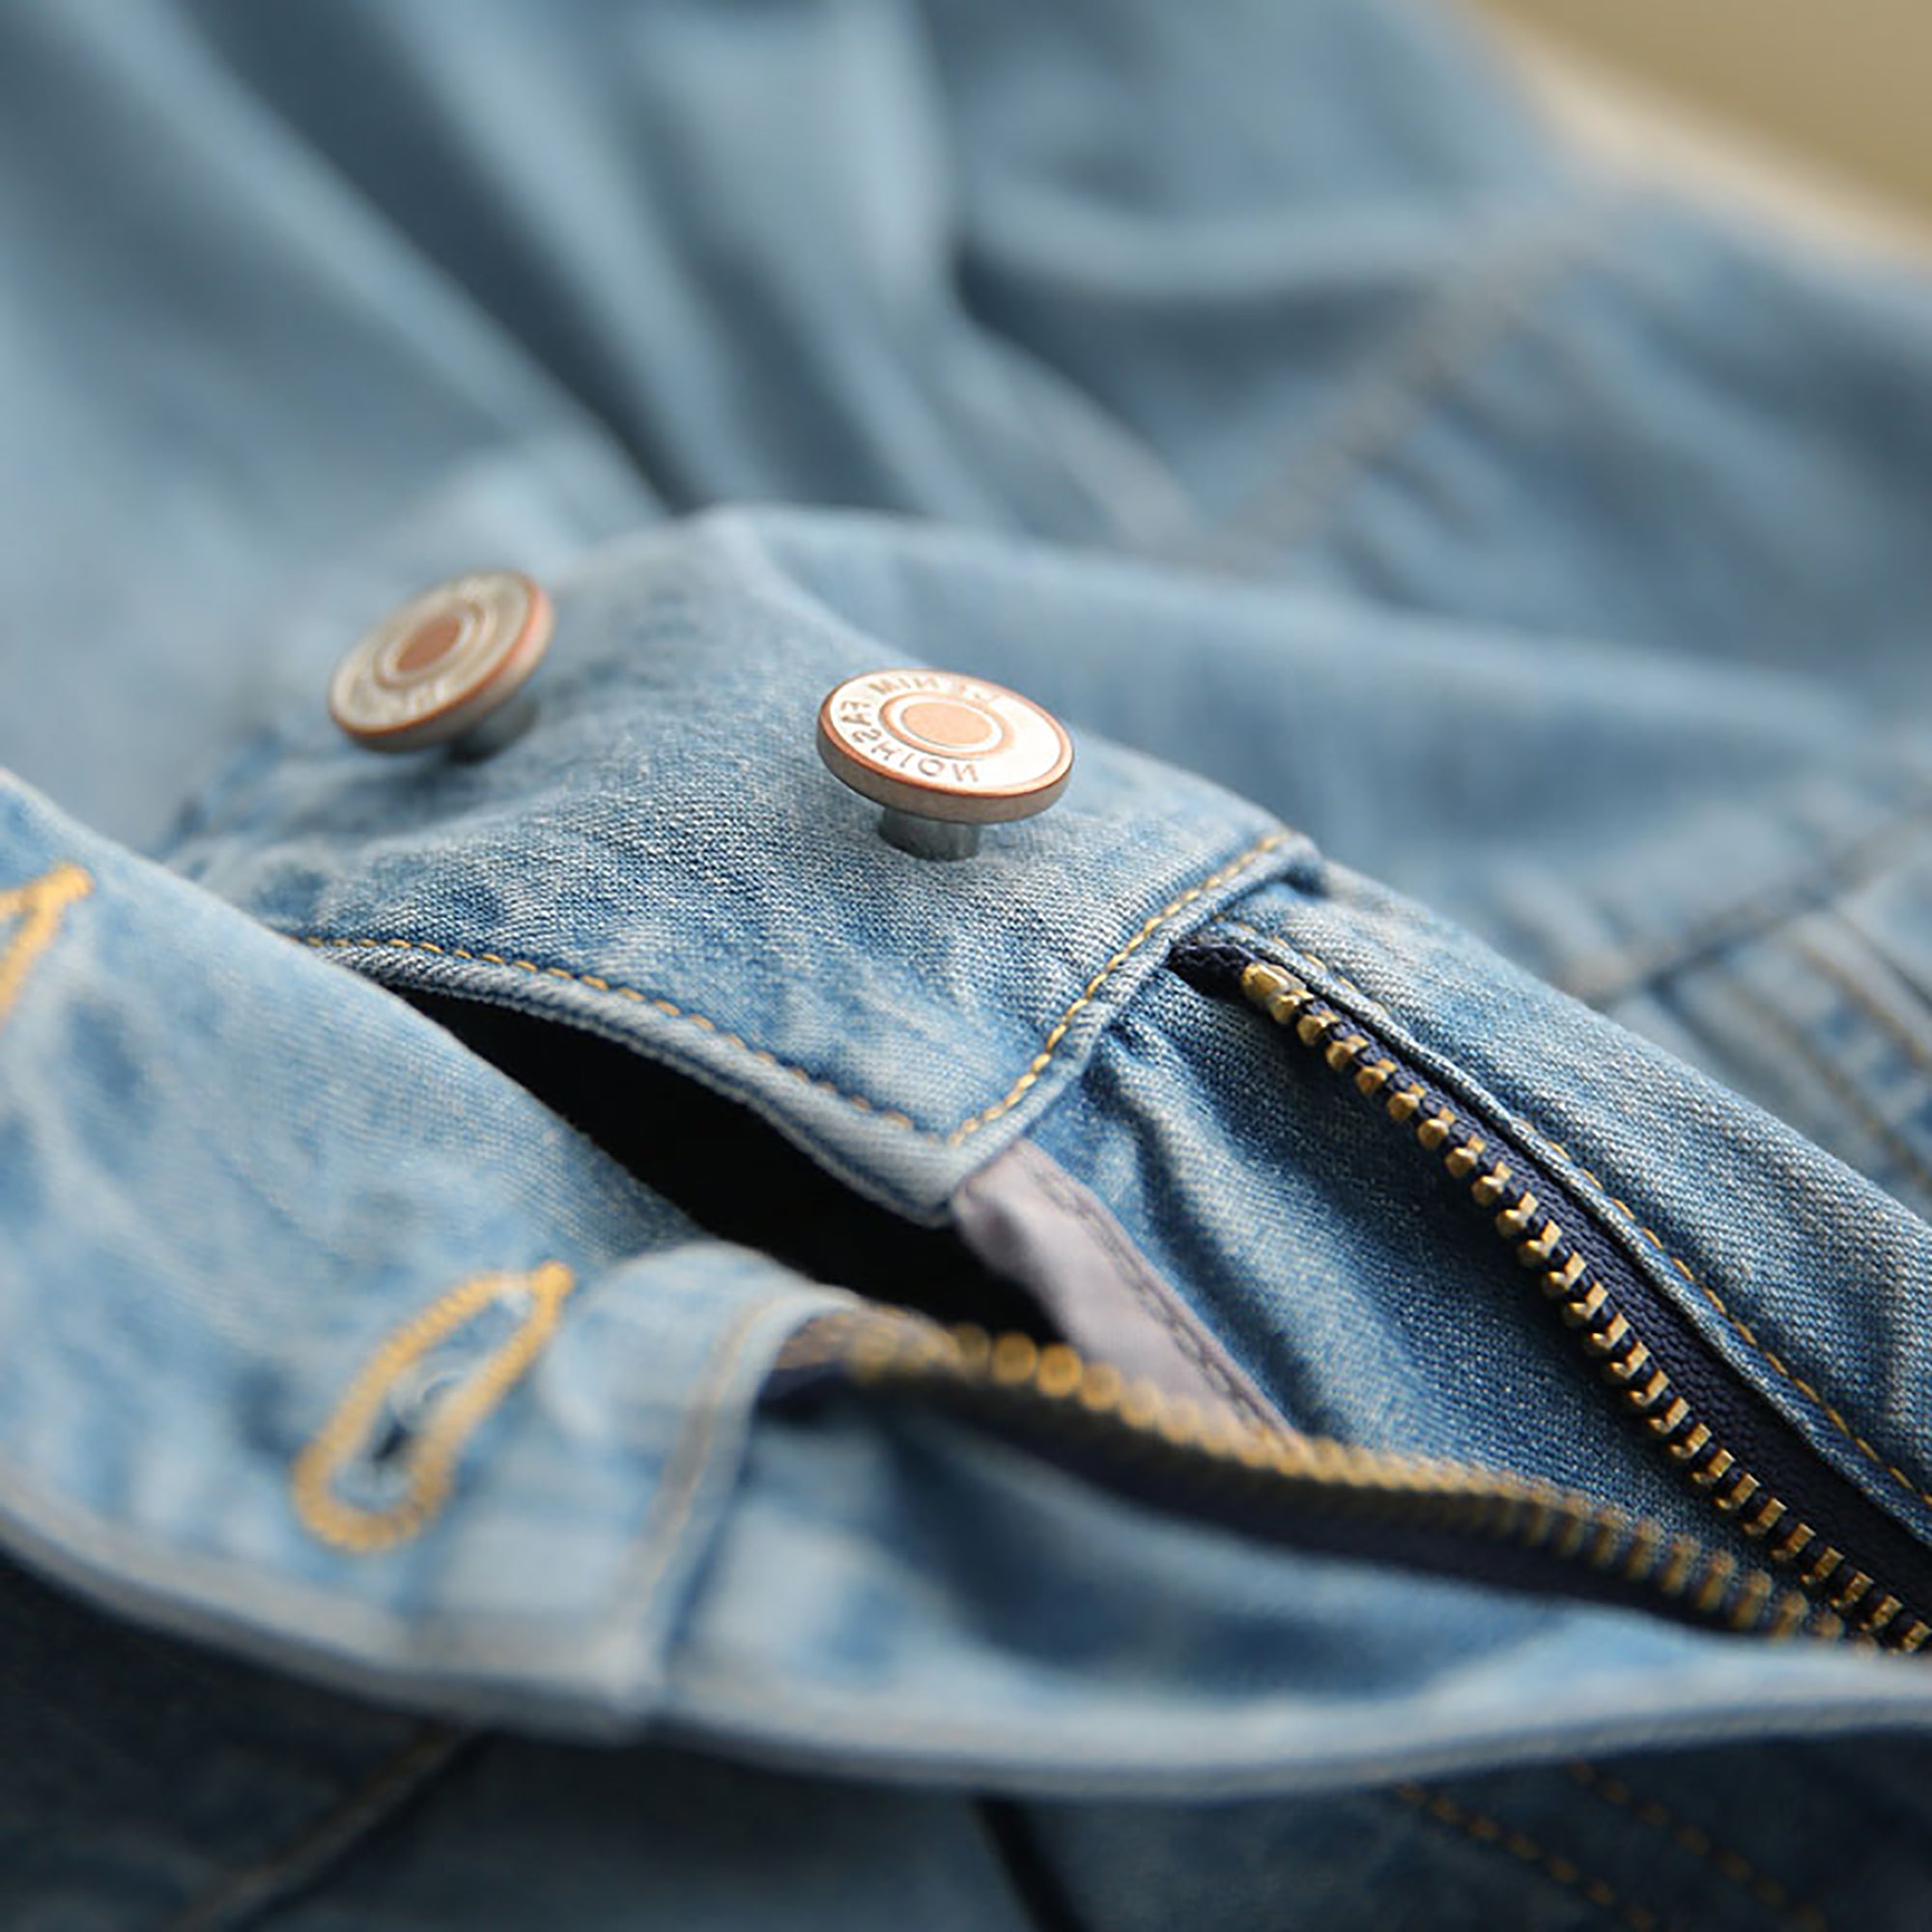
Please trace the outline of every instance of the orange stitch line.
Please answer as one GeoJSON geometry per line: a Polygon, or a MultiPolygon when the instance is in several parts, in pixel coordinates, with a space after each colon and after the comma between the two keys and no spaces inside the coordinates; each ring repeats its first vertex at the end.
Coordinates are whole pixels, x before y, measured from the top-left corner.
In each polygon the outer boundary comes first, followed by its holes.
{"type": "Polygon", "coordinates": [[[821,1090],[857,1110],[928,1139],[937,1140],[939,1135],[921,1127],[902,1112],[885,1109],[860,1095],[850,1094],[813,1073],[750,1046],[735,1035],[724,1033],[715,1021],[663,999],[591,976],[557,968],[539,969],[531,962],[506,959],[502,955],[397,938],[328,938],[299,935],[301,943],[316,949],[396,950],[439,952],[467,959],[548,974],[590,986],[600,992],[649,1006],[667,1016],[713,1034],[766,1064],[780,1067],[809,1086],[821,1090]]]}
{"type": "Polygon", "coordinates": [[[1321,961],[1313,954],[1273,934],[1266,933],[1248,923],[1235,919],[1222,919],[1215,922],[1218,928],[1266,944],[1278,946],[1315,966],[1352,997],[1364,1009],[1393,1022],[1393,1016],[1384,1005],[1356,985],[1344,975],[1321,961]]]}
{"type": "Polygon", "coordinates": [[[1808,1063],[1828,1088],[1922,1188],[1932,1193],[1932,1165],[1868,1099],[1859,1085],[1845,1075],[1834,1057],[1820,1050],[1807,1034],[1777,1009],[1739,982],[1732,992],[1755,1012],[1760,1022],[1778,1034],[1808,1063]]]}
{"type": "Polygon", "coordinates": [[[1504,1826],[1488,1814],[1466,1809],[1442,1793],[1406,1781],[1393,1787],[1393,1796],[1429,1818],[1490,1848],[1503,1850],[1522,1863],[1539,1869],[1563,1888],[1577,1891],[1591,1903],[1620,1919],[1633,1932],[1659,1932],[1661,1921],[1657,1914],[1641,1903],[1623,1898],[1605,1879],[1586,1876],[1571,1860],[1548,1850],[1527,1833],[1504,1826]]]}
{"type": "Polygon", "coordinates": [[[759,1062],[781,1069],[863,1113],[925,1138],[952,1147],[1015,1106],[1050,1065],[1078,1014],[1091,1003],[1112,976],[1158,931],[1190,904],[1233,878],[1295,835],[1284,830],[1268,835],[1153,914],[1103,965],[1053,1025],[1039,1050],[1004,1097],[968,1118],[945,1136],[918,1125],[904,1112],[884,1107],[745,1041],[706,1016],[664,999],[592,976],[555,967],[540,968],[535,962],[400,938],[294,936],[314,948],[432,952],[557,977],[651,1007],[669,1017],[707,1032],[759,1062]]]}
{"type": "Polygon", "coordinates": [[[1572,1779],[1605,1803],[1636,1817],[1643,1824],[1662,1833],[1766,1906],[1781,1914],[1804,1932],[1829,1932],[1828,1920],[1815,1905],[1794,1900],[1786,1885],[1759,1871],[1742,1853],[1716,1842],[1707,1832],[1677,1817],[1660,1802],[1651,1798],[1639,1799],[1627,1782],[1584,1760],[1567,1767],[1572,1779]]]}
{"type": "Polygon", "coordinates": [[[1284,831],[1266,836],[1223,867],[1180,895],[1148,920],[1126,943],[1111,956],[1056,1021],[1037,1054],[1005,1096],[962,1122],[946,1137],[949,1145],[955,1145],[1015,1106],[1050,1065],[1076,1016],[1091,1004],[1103,985],[1151,937],[1189,905],[1231,879],[1293,836],[1284,831]]]}
{"type": "Polygon", "coordinates": [[[291,1491],[298,1517],[318,1539],[359,1554],[385,1550],[413,1538],[436,1518],[453,1491],[456,1464],[466,1442],[525,1375],[554,1330],[576,1279],[567,1267],[551,1261],[526,1273],[489,1273],[470,1278],[397,1327],[367,1360],[326,1422],[299,1453],[291,1468],[291,1491]],[[399,1376],[428,1350],[502,1299],[508,1290],[526,1293],[531,1306],[516,1330],[440,1405],[405,1455],[406,1488],[401,1500],[379,1510],[343,1501],[334,1492],[334,1481],[348,1462],[368,1443],[384,1400],[399,1376]]]}
{"type": "Polygon", "coordinates": [[[1896,1018],[1886,1010],[1855,977],[1826,952],[1805,939],[1800,930],[1790,940],[1791,947],[1811,966],[1840,988],[1866,1015],[1878,1029],[1889,1037],[1923,1075],[1932,1076],[1932,1057],[1896,1018]]]}
{"type": "Polygon", "coordinates": [[[292,1886],[316,1869],[317,1855],[331,1856],[332,1848],[358,1845],[389,1815],[396,1801],[419,1792],[447,1770],[471,1734],[448,1723],[433,1719],[421,1725],[394,1754],[380,1760],[367,1778],[324,1805],[298,1833],[256,1861],[234,1869],[218,1869],[211,1885],[194,1895],[166,1921],[169,1932],[203,1932],[242,1921],[290,1897],[292,1886]]]}
{"type": "Polygon", "coordinates": [[[94,891],[94,878],[77,865],[63,863],[37,878],[0,892],[0,919],[19,918],[19,929],[0,956],[0,1022],[8,1016],[32,968],[54,937],[70,905],[94,891]]]}
{"type": "MultiPolygon", "coordinates": [[[[1657,1236],[1639,1223],[1630,1205],[1611,1193],[1598,1175],[1575,1158],[1562,1145],[1520,1117],[1503,1109],[1504,1118],[1517,1128],[1556,1152],[1604,1196],[1631,1227],[1647,1236],[1662,1255],[1771,1370],[1811,1403],[1836,1432],[1873,1467],[1889,1477],[1915,1501],[1932,1507],[1932,1490],[1888,1459],[1855,1430],[1810,1382],[1796,1375],[1761,1342],[1751,1326],[1732,1311],[1720,1294],[1660,1241],[1657,1236]]],[[[1266,934],[1231,921],[1222,923],[1228,929],[1243,931],[1304,961],[1314,957],[1280,935],[1266,934]]],[[[1386,1009],[1341,974],[1325,968],[1330,980],[1369,1009],[1386,1015],[1386,1009]]],[[[1805,1044],[1794,1031],[1791,1036],[1802,1046],[1805,1044]]]]}

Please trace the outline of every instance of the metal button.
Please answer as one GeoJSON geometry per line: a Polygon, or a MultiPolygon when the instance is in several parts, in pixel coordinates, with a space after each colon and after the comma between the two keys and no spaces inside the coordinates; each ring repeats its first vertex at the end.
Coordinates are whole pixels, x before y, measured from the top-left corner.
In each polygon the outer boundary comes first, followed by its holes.
{"type": "Polygon", "coordinates": [[[401,752],[444,742],[469,753],[492,750],[526,723],[533,707],[527,699],[513,705],[549,646],[554,619],[550,599],[534,582],[517,571],[473,572],[436,585],[398,608],[363,636],[340,661],[327,695],[331,718],[349,736],[371,751],[401,752]]]}
{"type": "Polygon", "coordinates": [[[818,715],[817,741],[821,758],[838,781],[886,808],[879,830],[890,842],[920,857],[961,859],[978,851],[980,826],[1025,818],[1047,809],[1062,795],[1070,777],[1074,750],[1066,731],[1048,712],[1016,693],[986,681],[951,673],[913,668],[876,671],[847,680],[825,696],[818,715]]]}

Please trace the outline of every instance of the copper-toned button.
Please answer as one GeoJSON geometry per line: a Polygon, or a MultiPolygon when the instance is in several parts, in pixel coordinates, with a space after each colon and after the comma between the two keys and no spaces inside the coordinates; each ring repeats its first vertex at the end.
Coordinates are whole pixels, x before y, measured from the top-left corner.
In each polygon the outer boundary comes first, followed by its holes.
{"type": "Polygon", "coordinates": [[[478,751],[502,734],[507,718],[524,707],[511,705],[546,652],[553,627],[552,605],[543,590],[527,577],[514,571],[482,571],[453,579],[413,597],[366,633],[340,661],[327,694],[331,718],[354,740],[374,751],[406,751],[452,740],[478,751]]]}
{"type": "Polygon", "coordinates": [[[925,669],[880,670],[847,680],[829,693],[819,710],[817,743],[824,763],[843,783],[886,808],[880,830],[891,842],[925,858],[963,858],[977,851],[981,825],[1024,818],[1045,810],[1061,796],[1070,777],[1073,753],[1068,734],[1047,711],[1012,691],[980,679],[925,669]]]}

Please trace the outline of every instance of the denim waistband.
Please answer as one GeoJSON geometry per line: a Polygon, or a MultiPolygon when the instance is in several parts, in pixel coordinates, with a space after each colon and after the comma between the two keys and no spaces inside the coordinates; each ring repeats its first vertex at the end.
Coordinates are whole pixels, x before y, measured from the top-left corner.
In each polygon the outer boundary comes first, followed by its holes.
{"type": "Polygon", "coordinates": [[[892,848],[876,834],[877,810],[831,781],[813,751],[813,715],[825,691],[858,671],[921,662],[919,634],[867,635],[788,575],[753,520],[724,514],[608,551],[556,586],[559,617],[537,722],[526,737],[483,763],[434,755],[388,763],[342,744],[318,709],[251,750],[171,857],[178,867],[274,927],[393,987],[426,989],[554,1015],[679,1066],[755,1108],[855,1186],[926,1218],[1076,1075],[1091,1039],[1173,941],[1240,891],[1315,863],[1308,842],[1210,781],[1094,738],[1080,738],[1072,788],[1044,817],[995,830],[971,867],[927,862],[892,848]]]}

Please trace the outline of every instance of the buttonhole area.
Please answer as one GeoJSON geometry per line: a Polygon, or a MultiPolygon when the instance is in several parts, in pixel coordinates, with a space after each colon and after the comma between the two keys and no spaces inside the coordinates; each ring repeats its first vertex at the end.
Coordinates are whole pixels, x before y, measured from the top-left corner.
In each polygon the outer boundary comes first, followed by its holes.
{"type": "Polygon", "coordinates": [[[412,1479],[412,1453],[432,1429],[439,1413],[481,1367],[493,1359],[530,1319],[533,1298],[514,1283],[506,1283],[490,1302],[447,1337],[400,1370],[383,1392],[383,1403],[357,1451],[342,1466],[333,1485],[340,1499],[354,1508],[377,1513],[391,1510],[404,1500],[412,1479]]]}
{"type": "Polygon", "coordinates": [[[664,1065],[559,1021],[444,994],[412,990],[403,996],[554,1111],[709,1234],[763,1252],[811,1279],[921,1313],[945,1323],[972,1321],[994,1331],[1012,1328],[1043,1342],[1061,1338],[1029,1292],[982,1264],[951,1229],[919,1226],[854,1193],[752,1111],[664,1065]]]}
{"type": "Polygon", "coordinates": [[[428,1427],[438,1405],[462,1383],[466,1369],[454,1363],[416,1363],[401,1375],[386,1392],[384,1409],[365,1452],[367,1462],[378,1466],[394,1463],[428,1427]]]}

